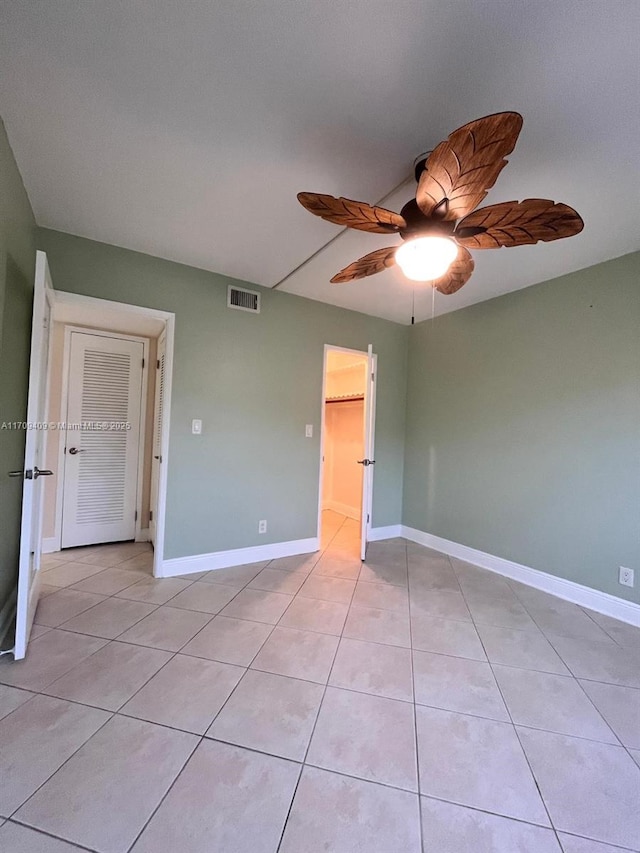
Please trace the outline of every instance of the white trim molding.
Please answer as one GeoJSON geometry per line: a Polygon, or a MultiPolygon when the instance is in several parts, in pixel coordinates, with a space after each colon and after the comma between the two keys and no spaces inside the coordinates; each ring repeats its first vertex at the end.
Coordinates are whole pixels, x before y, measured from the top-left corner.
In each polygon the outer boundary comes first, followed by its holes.
{"type": "Polygon", "coordinates": [[[640,626],[640,605],[566,579],[486,553],[470,547],[403,525],[401,535],[408,540],[538,589],[563,599],[635,626],[640,626]]]}
{"type": "Polygon", "coordinates": [[[323,510],[330,510],[355,520],[360,521],[360,516],[361,512],[359,507],[353,507],[331,500],[325,500],[323,503],[323,510]]]}
{"type": "MultiPolygon", "coordinates": [[[[165,353],[165,378],[163,414],[161,428],[161,445],[160,454],[162,463],[159,467],[157,494],[157,505],[151,508],[156,520],[156,532],[153,555],[153,577],[162,577],[165,531],[168,459],[169,455],[170,423],[174,351],[175,314],[161,310],[56,290],[54,294],[54,319],[68,326],[73,325],[68,318],[68,311],[82,311],[91,309],[98,314],[97,324],[103,327],[106,323],[105,312],[113,321],[114,315],[118,317],[117,327],[121,327],[123,316],[131,315],[131,331],[148,338],[159,337],[164,326],[166,336],[165,353]]],[[[56,517],[57,543],[54,550],[60,550],[61,519],[56,517]]],[[[139,538],[145,533],[136,526],[136,541],[146,541],[139,538]]],[[[81,317],[84,325],[93,325],[96,321],[87,322],[87,315],[83,312],[81,317]]],[[[58,470],[64,470],[59,458],[58,470]]],[[[141,514],[139,506],[138,525],[141,521],[141,514]]],[[[116,336],[127,336],[118,332],[116,336]]],[[[63,385],[67,375],[63,374],[63,385]]]]}
{"type": "MultiPolygon", "coordinates": [[[[44,554],[56,553],[60,551],[60,541],[58,536],[44,538],[42,541],[41,552],[44,554]]],[[[145,542],[149,541],[149,528],[141,528],[136,534],[134,542],[145,542]]],[[[110,544],[108,543],[96,543],[96,547],[101,544],[110,544]]]]}
{"type": "Polygon", "coordinates": [[[41,553],[46,554],[54,553],[60,551],[60,541],[58,536],[43,538],[41,546],[41,553]]]}
{"type": "Polygon", "coordinates": [[[169,559],[163,561],[161,577],[173,577],[180,575],[214,570],[271,560],[283,557],[294,556],[316,552],[319,548],[319,541],[317,537],[302,539],[249,547],[169,559]]]}
{"type": "Polygon", "coordinates": [[[369,542],[374,542],[387,539],[404,537],[402,525],[397,524],[387,526],[371,528],[368,539],[369,542]]]}

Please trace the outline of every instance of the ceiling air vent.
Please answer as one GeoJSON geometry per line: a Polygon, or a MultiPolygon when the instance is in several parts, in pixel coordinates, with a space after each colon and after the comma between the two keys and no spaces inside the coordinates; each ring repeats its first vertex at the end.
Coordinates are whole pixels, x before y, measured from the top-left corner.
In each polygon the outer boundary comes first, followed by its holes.
{"type": "Polygon", "coordinates": [[[228,295],[227,306],[234,309],[246,311],[254,313],[260,313],[260,293],[229,285],[228,290],[228,295]]]}

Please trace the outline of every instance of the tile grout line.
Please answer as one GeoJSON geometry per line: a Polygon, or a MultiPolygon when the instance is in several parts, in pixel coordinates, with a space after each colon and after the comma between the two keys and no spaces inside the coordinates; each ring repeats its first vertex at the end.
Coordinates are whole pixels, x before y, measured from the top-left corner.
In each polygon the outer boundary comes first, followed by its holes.
{"type": "Polygon", "coordinates": [[[87,851],[87,853],[100,853],[100,851],[95,848],[91,848],[77,842],[72,842],[65,838],[35,827],[16,818],[13,817],[6,820],[14,825],[28,829],[40,835],[59,841],[67,845],[75,845],[80,851],[87,851]]]}
{"type": "MultiPolygon", "coordinates": [[[[565,637],[568,639],[584,639],[588,640],[591,638],[583,638],[570,635],[562,635],[552,631],[548,632],[543,629],[539,624],[534,612],[536,608],[531,605],[527,605],[526,600],[518,594],[517,589],[513,587],[509,583],[511,590],[529,617],[534,623],[540,632],[548,639],[549,632],[554,636],[565,637]]],[[[543,593],[546,595],[561,602],[575,607],[590,619],[590,620],[603,634],[605,638],[610,639],[617,645],[616,641],[611,638],[604,629],[600,626],[578,605],[560,598],[550,593],[543,593]]],[[[530,588],[538,592],[544,592],[533,587],[530,588]]],[[[599,637],[595,642],[601,641],[599,637]]]]}
{"type": "MultiPolygon", "coordinates": [[[[452,800],[448,800],[438,796],[430,794],[424,794],[422,797],[444,803],[450,804],[465,809],[499,818],[500,820],[512,821],[525,826],[540,828],[555,833],[556,832],[554,828],[545,824],[534,822],[530,820],[526,820],[520,817],[507,816],[502,813],[494,812],[477,806],[473,806],[460,802],[452,800]]],[[[492,851],[489,853],[502,853],[502,851],[492,851]]],[[[457,851],[457,853],[468,853],[468,851],[457,851]]],[[[562,853],[562,846],[559,852],[562,853]]],[[[433,851],[433,853],[438,853],[438,851],[433,851]]],[[[536,851],[531,851],[531,853],[536,853],[536,851]]],[[[511,850],[506,853],[512,853],[511,850]]],[[[577,836],[582,838],[585,836],[577,836]]],[[[432,851],[427,852],[432,853],[432,851]]]]}
{"type": "MultiPolygon", "coordinates": [[[[335,650],[331,666],[327,675],[327,681],[323,686],[323,690],[309,738],[300,767],[300,769],[282,828],[274,853],[279,853],[282,845],[293,806],[298,790],[310,748],[313,739],[331,675],[335,659],[337,655],[341,640],[341,634],[335,650]]],[[[346,522],[346,517],[328,543],[327,549],[334,540],[346,522]]],[[[352,598],[355,591],[355,584],[352,593],[352,598]]]]}
{"type": "MultiPolygon", "coordinates": [[[[249,671],[266,672],[258,669],[251,670],[253,664],[263,648],[269,640],[275,630],[279,625],[281,620],[284,616],[295,599],[297,595],[297,593],[291,596],[291,601],[279,619],[275,624],[271,625],[271,629],[269,633],[258,649],[253,656],[249,664],[245,667],[245,671],[223,704],[213,718],[208,726],[206,731],[207,731],[211,728],[215,721],[220,715],[230,700],[249,671]]],[[[337,533],[337,530],[336,533],[329,543],[325,549],[320,551],[321,556],[328,548],[331,542],[337,533]]],[[[239,592],[247,588],[249,583],[251,583],[254,578],[253,578],[240,590],[239,592]]],[[[268,567],[271,564],[269,563],[258,572],[258,575],[263,569],[268,567]]],[[[272,624],[270,623],[265,623],[255,622],[252,624],[272,624]]],[[[314,563],[314,567],[315,566],[321,557],[314,563]]],[[[186,646],[192,640],[190,640],[184,645],[186,646]]],[[[226,618],[239,618],[237,617],[223,617],[226,618]]],[[[205,732],[202,738],[206,737],[206,732],[205,732]]],[[[191,639],[195,639],[198,634],[197,634],[191,639]]],[[[290,676],[280,676],[283,677],[288,677],[293,678],[290,676]]],[[[310,571],[307,577],[312,573],[310,571]]],[[[269,674],[276,674],[274,673],[266,673],[269,674]]],[[[299,680],[306,680],[304,679],[296,679],[299,680]]],[[[318,683],[316,682],[308,682],[311,683],[318,683]]],[[[247,621],[253,621],[251,620],[244,620],[247,621]]],[[[221,615],[219,613],[215,615],[221,615]]]]}
{"type": "MultiPolygon", "coordinates": [[[[62,678],[69,674],[78,666],[82,665],[85,661],[92,657],[99,651],[104,648],[105,648],[110,644],[116,642],[124,642],[118,639],[131,628],[138,624],[146,618],[152,615],[163,606],[167,606],[169,602],[183,591],[189,588],[198,581],[194,581],[185,587],[173,596],[168,601],[163,604],[156,606],[155,610],[143,617],[132,625],[127,628],[119,634],[115,638],[111,639],[107,639],[107,642],[99,649],[98,649],[78,664],[59,677],[62,678]]],[[[170,650],[158,649],[155,647],[147,647],[140,644],[127,643],[127,645],[135,645],[142,648],[153,648],[159,651],[164,651],[170,654],[172,656],[154,673],[127,699],[112,713],[116,714],[144,688],[149,682],[153,678],[162,670],[180,653],[181,649],[189,643],[197,634],[188,640],[183,644],[178,651],[172,652],[170,650]]],[[[199,630],[204,630],[205,627],[212,622],[215,617],[220,614],[211,614],[211,617],[203,628],[199,630]]],[[[59,679],[55,679],[54,681],[44,687],[43,690],[53,686],[59,679]]],[[[245,587],[242,587],[233,597],[227,604],[231,603],[235,598],[245,587]]],[[[155,580],[163,581],[168,579],[154,579],[155,580]]],[[[71,632],[67,630],[67,633],[79,633],[77,632],[71,632]]],[[[88,705],[85,707],[98,707],[94,706],[88,705]]],[[[191,612],[202,612],[200,611],[188,611],[191,612]]],[[[108,597],[112,598],[116,596],[115,595],[108,597]]],[[[81,635],[84,636],[94,636],[92,635],[81,635]]],[[[49,695],[44,693],[41,695],[49,695]]],[[[228,606],[225,603],[224,607],[228,606]]],[[[64,700],[67,701],[74,701],[72,700],[64,700]]],[[[106,639],[104,638],[98,638],[101,639],[106,639]]],[[[84,704],[82,703],[76,703],[79,704],[84,704]]]]}
{"type": "MultiPolygon", "coordinates": [[[[115,712],[106,711],[103,709],[98,709],[109,715],[105,721],[81,744],[35,789],[19,806],[14,809],[8,819],[13,819],[16,813],[30,801],[68,762],[96,735],[114,718],[115,712]]],[[[57,699],[57,697],[44,697],[51,698],[57,699]]],[[[58,699],[58,701],[67,701],[63,700],[58,699]]]]}
{"type": "MultiPolygon", "coordinates": [[[[180,652],[176,652],[170,655],[172,656],[154,673],[134,692],[134,694],[124,701],[119,707],[116,711],[110,711],[106,709],[97,709],[103,711],[106,713],[111,714],[100,727],[86,740],[62,763],[54,772],[47,777],[47,779],[42,782],[35,791],[33,791],[31,795],[16,809],[13,811],[12,815],[25,805],[44,785],[48,783],[69,760],[81,749],[105,726],[117,715],[121,708],[122,708],[136,695],[148,684],[151,679],[155,677],[170,661],[174,659],[174,657],[180,652]]],[[[167,795],[173,786],[173,785],[182,772],[184,768],[193,754],[195,750],[204,739],[204,735],[200,736],[197,742],[182,766],[180,770],[171,784],[171,785],[165,794],[156,808],[153,812],[149,819],[150,821],[153,816],[157,810],[157,809],[164,800],[167,795]]],[[[112,643],[117,641],[117,639],[108,640],[108,641],[93,653],[83,660],[76,666],[79,666],[95,654],[103,648],[112,643]]],[[[59,677],[61,678],[69,674],[72,670],[77,667],[72,667],[59,677]]],[[[53,685],[58,679],[54,679],[50,684],[46,685],[43,689],[45,689],[53,685]]],[[[50,698],[56,698],[62,701],[73,702],[73,700],[66,700],[59,697],[47,697],[50,698]]],[[[40,691],[35,695],[41,695],[46,696],[48,695],[40,691]]],[[[158,605],[152,613],[155,613],[158,608],[165,605],[158,605]]],[[[94,708],[94,706],[85,705],[84,707],[94,708]]],[[[188,584],[184,589],[188,588],[193,584],[188,584]]],[[[144,826],[142,832],[147,825],[149,821],[147,821],[144,826]]],[[[135,844],[139,836],[139,834],[133,842],[135,844]]],[[[212,614],[211,622],[216,614],[212,614]]],[[[110,596],[106,596],[109,598],[115,597],[115,595],[110,596]]],[[[126,715],[121,715],[128,718],[131,718],[126,715]]],[[[76,703],[75,704],[81,705],[84,703],[76,703]]],[[[154,579],[157,580],[166,580],[164,579],[154,579]]],[[[176,731],[184,731],[178,729],[176,731]]],[[[126,628],[125,631],[130,629],[126,628]]],[[[166,605],[169,602],[165,602],[166,605]]],[[[192,732],[187,734],[193,734],[192,732]]],[[[112,566],[108,568],[113,568],[112,566]]],[[[150,613],[146,615],[151,615],[150,613]]],[[[138,624],[137,622],[133,624],[138,624]]],[[[26,702],[22,704],[27,704],[26,702]]],[[[196,581],[191,582],[195,583],[196,581]]],[[[180,593],[176,593],[176,595],[178,594],[180,593]]],[[[130,847],[127,849],[131,849],[130,847]]],[[[168,599],[171,600],[173,599],[168,599]]],[[[82,611],[85,612],[87,611],[82,611]]],[[[142,617],[145,618],[147,617],[142,617]]],[[[143,620],[138,620],[141,621],[143,620]]],[[[129,626],[132,627],[134,626],[129,626]]],[[[67,632],[70,633],[72,632],[67,632]]],[[[17,710],[19,709],[14,709],[17,710]]],[[[146,721],[149,722],[151,721],[146,721]]]]}
{"type": "Polygon", "coordinates": [[[130,845],[126,848],[127,852],[131,851],[149,825],[161,806],[164,802],[187,766],[198,748],[204,739],[204,736],[197,737],[197,741],[185,760],[180,769],[155,807],[139,832],[135,837],[130,845]]]}
{"type": "MultiPolygon", "coordinates": [[[[605,720],[580,683],[580,679],[568,662],[558,650],[552,641],[551,637],[554,637],[579,641],[581,638],[561,635],[551,632],[548,633],[541,628],[524,600],[513,590],[516,596],[529,616],[534,622],[551,647],[570,673],[572,678],[577,682],[599,715],[617,740],[619,740],[616,733],[612,730],[607,721],[605,720]]],[[[626,647],[619,644],[600,626],[589,616],[589,612],[585,614],[618,648],[626,650],[626,647]]],[[[631,685],[621,685],[614,682],[603,682],[597,681],[594,683],[607,684],[614,686],[629,687],[631,685]]],[[[575,604],[583,613],[584,609],[575,604]]],[[[586,682],[595,680],[586,678],[586,682]]],[[[628,750],[629,749],[619,742],[623,747],[628,750]]],[[[599,642],[596,639],[592,642],[599,642]]],[[[637,689],[632,687],[630,689],[637,689]]],[[[634,760],[632,756],[629,757],[634,760]]]]}
{"type": "MultiPolygon", "coordinates": [[[[168,795],[170,790],[174,787],[173,786],[177,781],[179,777],[185,768],[187,764],[200,744],[205,740],[206,736],[206,731],[204,734],[200,736],[196,735],[194,736],[199,737],[198,742],[195,746],[193,751],[190,754],[188,758],[185,762],[185,763],[171,784],[169,788],[161,800],[158,804],[145,824],[145,825],[139,834],[134,841],[132,847],[136,843],[142,833],[146,828],[155,814],[162,804],[168,795]]],[[[215,721],[224,708],[231,697],[239,685],[240,683],[244,678],[246,674],[249,670],[249,667],[245,667],[245,671],[227,698],[227,699],[223,705],[216,714],[211,722],[207,728],[207,732],[211,726],[215,721]]],[[[237,595],[233,597],[229,603],[239,594],[242,590],[247,588],[247,585],[252,581],[248,581],[246,585],[240,590],[235,594],[237,595]]],[[[180,652],[176,652],[160,669],[162,669],[180,652]]],[[[136,691],[136,693],[121,706],[121,708],[134,698],[134,696],[140,691],[136,691]]],[[[296,788],[294,791],[291,802],[290,807],[291,808],[295,794],[295,790],[297,790],[297,785],[296,783],[296,788]]],[[[269,635],[270,637],[273,632],[277,626],[277,622],[274,626],[273,624],[272,630],[269,635]]],[[[300,773],[298,777],[298,783],[302,772],[302,764],[301,766],[300,773]]],[[[256,652],[256,654],[252,660],[252,662],[259,653],[260,649],[256,652]]],[[[219,614],[214,614],[208,624],[216,617],[214,616],[219,614]]],[[[152,677],[151,675],[152,679],[161,670],[158,670],[152,677]]],[[[269,637],[267,637],[264,642],[260,648],[267,642],[268,638],[269,637]]],[[[248,748],[246,747],[240,747],[236,744],[233,745],[239,748],[248,748]]],[[[286,825],[286,819],[285,822],[283,826],[283,831],[284,833],[284,828],[286,825]]],[[[140,688],[140,690],[145,686],[148,681],[140,688]]],[[[216,740],[212,738],[211,738],[207,738],[207,740],[216,740]]],[[[281,756],[271,756],[274,757],[282,758],[281,756]]],[[[185,645],[191,641],[189,639],[185,645]]],[[[201,630],[204,630],[205,625],[201,630]]],[[[128,716],[124,714],[123,714],[122,716],[128,716]]],[[[178,729],[178,731],[184,731],[179,729],[178,729]]],[[[268,566],[266,566],[262,568],[266,568],[268,566]]],[[[292,596],[292,600],[293,598],[295,596],[292,596]]],[[[288,820],[288,816],[287,814],[287,818],[288,820]]],[[[163,606],[165,605],[160,605],[163,606]]],[[[225,607],[227,606],[226,604],[225,607]]],[[[171,727],[166,727],[169,728],[171,727]]]]}
{"type": "MultiPolygon", "coordinates": [[[[491,661],[488,654],[478,628],[478,624],[474,621],[474,625],[483,647],[495,681],[502,697],[505,706],[515,728],[518,735],[517,728],[518,726],[536,731],[544,731],[552,734],[556,734],[568,737],[574,737],[581,740],[586,740],[590,742],[603,744],[611,746],[621,746],[626,749],[619,739],[617,735],[597,708],[580,683],[580,681],[552,645],[547,635],[537,623],[532,613],[529,612],[525,602],[520,599],[515,590],[511,590],[516,597],[525,611],[536,625],[541,634],[554,649],[564,664],[567,668],[569,675],[562,673],[550,673],[541,671],[541,674],[555,676],[562,678],[567,678],[577,683],[583,693],[589,701],[590,704],[594,709],[603,723],[615,739],[617,743],[612,743],[608,741],[603,741],[593,738],[589,738],[578,735],[565,733],[534,726],[520,724],[516,724],[513,720],[501,687],[495,674],[494,665],[502,666],[491,661]]],[[[517,669],[523,669],[526,671],[531,671],[523,667],[511,667],[517,669]]],[[[466,598],[461,584],[462,595],[466,603],[466,598]]],[[[454,567],[452,563],[453,572],[457,574],[454,567]]],[[[473,614],[469,606],[469,608],[473,619],[473,614]]],[[[530,670],[536,672],[538,670],[530,670]]],[[[597,682],[600,683],[607,683],[605,682],[597,682]]]]}
{"type": "MultiPolygon", "coordinates": [[[[615,845],[610,845],[606,842],[600,841],[591,837],[578,835],[565,829],[566,830],[560,830],[563,834],[575,838],[588,841],[599,846],[611,847],[611,853],[638,853],[638,848],[629,848],[625,846],[615,845]]],[[[564,846],[561,845],[561,851],[565,850],[564,846]]]]}
{"type": "Polygon", "coordinates": [[[422,780],[420,770],[420,748],[418,734],[416,693],[415,680],[413,630],[411,612],[411,576],[409,572],[409,556],[407,543],[405,539],[405,557],[407,573],[407,592],[409,607],[409,625],[411,682],[413,702],[413,713],[415,748],[415,763],[417,784],[418,828],[420,843],[420,850],[424,850],[424,835],[422,809],[422,780]]]}
{"type": "MultiPolygon", "coordinates": [[[[501,687],[499,683],[483,642],[482,638],[474,620],[474,624],[484,651],[487,656],[487,660],[497,689],[501,697],[504,706],[509,718],[511,727],[515,735],[528,768],[549,822],[549,827],[551,828],[560,847],[562,849],[557,829],[554,824],[537,778],[534,772],[514,721],[501,687]]],[[[465,595],[461,585],[462,595],[468,608],[469,606],[465,595]]],[[[454,573],[457,577],[453,563],[451,563],[454,573]]],[[[469,609],[473,620],[473,613],[469,607],[469,609]]]]}
{"type": "MultiPolygon", "coordinates": [[[[206,731],[202,735],[198,736],[198,740],[192,751],[189,755],[187,759],[178,773],[171,783],[164,795],[153,810],[149,817],[131,845],[127,849],[131,851],[151,822],[154,816],[155,816],[182,774],[191,759],[195,753],[199,746],[205,742],[206,737],[206,733],[211,727],[224,708],[231,697],[235,692],[239,685],[243,680],[246,674],[249,670],[249,667],[245,667],[245,671],[238,681],[221,707],[215,715],[207,727],[206,731]]],[[[241,588],[227,604],[230,604],[237,596],[240,592],[244,590],[251,581],[248,581],[246,585],[241,588]]],[[[275,629],[276,625],[274,625],[268,636],[264,641],[266,643],[268,639],[271,635],[275,629]]],[[[253,661],[257,655],[264,644],[263,643],[252,660],[253,661]]],[[[215,616],[220,614],[214,614],[207,624],[211,622],[215,616]]],[[[179,652],[176,652],[171,659],[172,660],[179,652]]],[[[183,645],[187,645],[192,640],[189,640],[183,645]]],[[[270,563],[266,563],[268,564],[262,568],[267,568],[270,563]]],[[[136,694],[130,698],[133,699],[136,694]]],[[[196,635],[190,639],[194,639],[196,635]]],[[[205,625],[201,630],[204,630],[205,625]]],[[[210,740],[215,740],[213,739],[207,739],[210,740]]],[[[299,781],[300,776],[298,776],[299,781]]],[[[294,795],[295,797],[295,790],[294,795]]],[[[293,796],[292,801],[293,803],[293,796]]]]}
{"type": "MultiPolygon", "coordinates": [[[[129,628],[137,624],[160,607],[166,604],[182,592],[198,581],[186,581],[187,585],[164,602],[158,603],[141,599],[131,599],[119,594],[145,580],[159,581],[172,579],[156,578],[151,574],[144,573],[148,576],[139,578],[129,585],[111,594],[97,593],[93,593],[83,590],[79,590],[75,588],[77,584],[82,582],[111,569],[119,569],[123,571],[128,571],[120,568],[126,560],[121,563],[108,567],[104,567],[98,572],[80,581],[59,588],[55,593],[51,593],[47,598],[55,596],[59,592],[66,590],[71,590],[88,594],[103,595],[103,600],[73,615],[56,626],[45,626],[40,623],[34,622],[42,627],[46,627],[51,630],[58,629],[63,629],[63,626],[77,617],[88,612],[94,608],[99,606],[104,603],[107,599],[115,599],[125,601],[130,601],[154,606],[155,610],[150,613],[145,615],[135,622],[129,628]]],[[[67,632],[77,634],[82,634],[82,632],[73,631],[67,628],[67,632]]],[[[105,639],[111,641],[117,638],[106,638],[102,637],[101,639],[105,639]]],[[[116,636],[121,636],[128,628],[116,636]]],[[[46,584],[46,578],[41,581],[46,584]]],[[[76,561],[75,562],[80,563],[83,561],[76,561]]],[[[46,574],[46,569],[42,574],[46,574]]],[[[97,635],[88,635],[92,637],[97,635]]]]}

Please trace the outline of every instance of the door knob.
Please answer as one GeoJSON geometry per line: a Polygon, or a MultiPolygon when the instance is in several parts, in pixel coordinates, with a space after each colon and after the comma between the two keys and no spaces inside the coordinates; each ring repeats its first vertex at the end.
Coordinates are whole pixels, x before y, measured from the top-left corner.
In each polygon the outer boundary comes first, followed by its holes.
{"type": "Polygon", "coordinates": [[[41,476],[49,476],[53,475],[53,471],[46,469],[40,469],[35,465],[33,473],[33,478],[36,479],[41,476]]]}
{"type": "Polygon", "coordinates": [[[364,460],[359,460],[358,459],[357,464],[361,464],[365,466],[366,467],[370,465],[374,465],[375,464],[375,460],[363,459],[364,460]]]}
{"type": "Polygon", "coordinates": [[[18,477],[28,479],[36,479],[41,476],[51,476],[54,472],[47,469],[40,469],[35,465],[33,469],[13,471],[8,472],[8,476],[13,477],[18,477]]]}
{"type": "Polygon", "coordinates": [[[69,454],[74,455],[80,453],[85,451],[79,448],[73,447],[68,450],[69,454]]]}

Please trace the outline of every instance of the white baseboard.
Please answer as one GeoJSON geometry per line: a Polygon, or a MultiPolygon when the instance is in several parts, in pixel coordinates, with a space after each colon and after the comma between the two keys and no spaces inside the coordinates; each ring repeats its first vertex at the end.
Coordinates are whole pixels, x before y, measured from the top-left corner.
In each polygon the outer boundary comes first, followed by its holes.
{"type": "Polygon", "coordinates": [[[15,616],[17,592],[17,585],[12,591],[7,600],[0,611],[0,643],[3,642],[8,631],[11,626],[15,616]]]}
{"type": "Polygon", "coordinates": [[[571,602],[636,626],[640,626],[640,605],[566,579],[561,578],[475,549],[407,526],[402,525],[402,535],[408,540],[504,576],[571,602]]]}
{"type": "MultiPolygon", "coordinates": [[[[58,537],[50,537],[48,538],[43,538],[41,545],[41,552],[44,554],[54,553],[60,551],[60,543],[58,537]]],[[[135,539],[136,542],[145,542],[149,541],[149,531],[148,528],[142,529],[136,534],[135,539]]]]}
{"type": "Polygon", "coordinates": [[[47,538],[43,538],[41,545],[41,552],[47,554],[56,552],[60,550],[60,545],[58,537],[51,537],[47,538]]]}
{"type": "Polygon", "coordinates": [[[310,538],[210,553],[185,557],[169,559],[163,561],[160,577],[172,577],[179,575],[214,570],[265,561],[284,557],[310,553],[317,551],[319,547],[319,542],[317,537],[310,538]]]}
{"type": "Polygon", "coordinates": [[[354,519],[359,520],[361,511],[359,507],[353,507],[331,500],[327,500],[323,502],[323,510],[331,510],[337,513],[354,519]]]}
{"type": "Polygon", "coordinates": [[[403,537],[402,525],[396,524],[397,525],[392,525],[374,528],[370,528],[368,540],[369,541],[373,542],[387,539],[403,537]]]}

